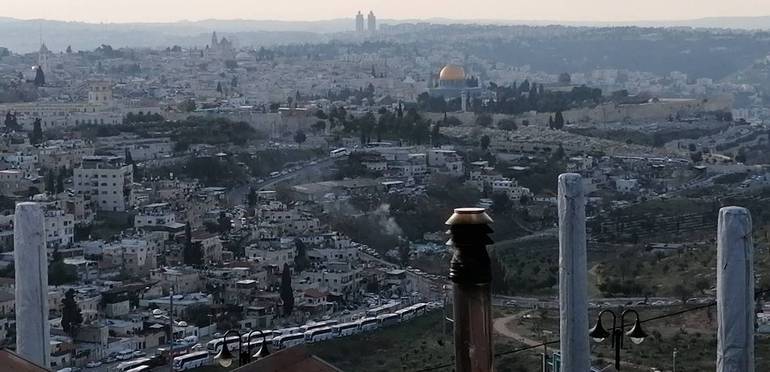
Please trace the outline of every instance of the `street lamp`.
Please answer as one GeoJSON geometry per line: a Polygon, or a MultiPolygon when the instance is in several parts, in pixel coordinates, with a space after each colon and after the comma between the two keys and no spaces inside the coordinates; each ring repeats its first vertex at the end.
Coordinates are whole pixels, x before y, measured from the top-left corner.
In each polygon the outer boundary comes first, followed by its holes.
{"type": "Polygon", "coordinates": [[[229,330],[223,335],[222,349],[214,358],[218,363],[218,364],[224,368],[227,368],[231,366],[234,360],[234,356],[230,351],[228,347],[227,338],[232,332],[237,336],[238,340],[238,348],[239,350],[238,355],[240,356],[242,351],[241,342],[241,336],[238,331],[234,330],[229,330]]]}
{"type": "Polygon", "coordinates": [[[621,323],[620,327],[616,327],[617,316],[611,309],[605,309],[599,313],[596,324],[589,331],[589,335],[594,341],[598,343],[602,342],[609,337],[611,337],[612,346],[615,351],[615,369],[620,371],[620,351],[623,346],[623,341],[625,322],[625,316],[630,313],[636,317],[632,327],[625,335],[635,344],[641,344],[648,335],[642,328],[638,312],[632,309],[629,309],[622,312],[620,318],[621,323]],[[612,314],[612,327],[609,332],[603,327],[602,320],[602,316],[606,313],[612,314]]]}
{"type": "Polygon", "coordinates": [[[222,344],[222,349],[214,358],[221,367],[226,368],[231,366],[237,357],[232,353],[228,347],[227,340],[228,336],[232,334],[237,337],[238,343],[238,354],[237,352],[239,366],[250,363],[253,360],[261,359],[269,355],[270,353],[266,338],[266,334],[260,330],[251,331],[246,335],[247,353],[243,353],[243,341],[240,333],[236,330],[229,330],[224,334],[222,344]],[[259,349],[255,354],[251,355],[251,335],[257,332],[262,338],[262,342],[259,349]]]}
{"type": "Polygon", "coordinates": [[[245,356],[246,358],[246,364],[252,360],[258,360],[268,356],[270,353],[269,348],[267,344],[266,335],[263,331],[259,330],[255,330],[248,333],[247,338],[247,352],[245,356]],[[257,333],[261,336],[262,340],[259,350],[255,354],[251,355],[251,348],[252,346],[251,341],[251,337],[253,333],[257,333]]]}

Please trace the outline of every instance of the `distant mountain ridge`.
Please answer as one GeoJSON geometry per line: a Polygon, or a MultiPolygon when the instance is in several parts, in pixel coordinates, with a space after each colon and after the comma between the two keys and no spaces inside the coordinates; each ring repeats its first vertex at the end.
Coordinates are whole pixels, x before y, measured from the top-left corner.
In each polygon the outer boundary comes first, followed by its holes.
{"type": "MultiPolygon", "coordinates": [[[[70,45],[75,49],[92,49],[103,43],[119,47],[162,47],[176,44],[186,46],[202,46],[207,43],[212,31],[235,34],[239,33],[247,36],[249,45],[265,45],[296,42],[319,42],[330,39],[334,33],[352,32],[354,26],[353,18],[312,21],[250,20],[237,19],[231,20],[210,19],[206,20],[156,23],[94,23],[47,20],[22,20],[0,16],[0,45],[16,52],[32,52],[39,48],[38,36],[42,29],[42,37],[50,50],[59,51],[70,45]]],[[[751,17],[715,17],[686,20],[623,22],[581,22],[538,20],[500,20],[488,19],[470,20],[439,18],[394,20],[390,19],[377,20],[380,25],[391,25],[405,23],[525,25],[539,26],[552,25],[595,27],[623,26],[664,27],[727,28],[745,30],[770,30],[770,16],[755,16],[751,17]]]]}

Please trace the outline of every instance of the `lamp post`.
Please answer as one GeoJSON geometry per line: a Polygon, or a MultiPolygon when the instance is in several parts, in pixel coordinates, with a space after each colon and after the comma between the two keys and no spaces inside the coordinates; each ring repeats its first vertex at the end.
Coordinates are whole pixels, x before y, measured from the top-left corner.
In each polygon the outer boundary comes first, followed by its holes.
{"type": "Polygon", "coordinates": [[[257,360],[265,357],[270,354],[269,347],[268,347],[265,333],[260,330],[251,331],[246,336],[247,349],[245,355],[243,352],[243,341],[240,333],[236,330],[229,330],[223,335],[222,349],[214,358],[221,367],[226,368],[230,367],[235,359],[235,355],[229,350],[227,339],[229,335],[233,334],[237,336],[238,344],[238,367],[249,363],[253,360],[257,360]],[[255,354],[251,355],[251,335],[258,332],[262,339],[261,345],[259,349],[255,354]]]}
{"type": "Polygon", "coordinates": [[[598,314],[596,325],[590,329],[589,336],[596,342],[603,342],[606,338],[611,337],[611,345],[614,349],[615,369],[620,371],[620,351],[623,347],[623,343],[625,322],[625,315],[632,314],[636,317],[632,327],[625,335],[635,344],[641,344],[648,335],[642,328],[638,312],[632,309],[625,310],[620,315],[620,327],[616,327],[617,315],[611,309],[605,309],[598,314]],[[612,314],[612,327],[609,332],[603,327],[602,320],[602,316],[606,313],[612,314]]]}

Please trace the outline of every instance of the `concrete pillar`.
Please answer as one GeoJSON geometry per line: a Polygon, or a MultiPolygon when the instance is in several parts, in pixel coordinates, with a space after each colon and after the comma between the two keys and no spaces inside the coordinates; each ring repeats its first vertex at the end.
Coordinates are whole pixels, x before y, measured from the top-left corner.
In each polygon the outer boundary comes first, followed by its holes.
{"type": "Polygon", "coordinates": [[[717,372],[754,372],[754,337],[755,315],[753,259],[752,224],[750,213],[747,209],[739,207],[725,207],[719,211],[717,246],[717,318],[718,322],[717,339],[717,372]]]}
{"type": "Polygon", "coordinates": [[[558,182],[559,247],[559,293],[560,315],[560,346],[562,366],[561,371],[588,371],[590,367],[587,303],[587,269],[586,246],[585,207],[582,178],[579,174],[568,173],[559,175],[558,182]]]}
{"type": "Polygon", "coordinates": [[[14,225],[15,294],[17,321],[16,325],[17,331],[16,341],[18,354],[42,367],[48,368],[50,356],[49,347],[50,330],[48,319],[48,267],[45,240],[44,215],[38,203],[24,202],[17,205],[15,210],[14,225]]]}

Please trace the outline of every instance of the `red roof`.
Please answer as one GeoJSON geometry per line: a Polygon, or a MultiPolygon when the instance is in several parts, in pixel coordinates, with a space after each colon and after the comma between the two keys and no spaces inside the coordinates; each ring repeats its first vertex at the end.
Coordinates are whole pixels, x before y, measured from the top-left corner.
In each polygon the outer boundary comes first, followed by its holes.
{"type": "Polygon", "coordinates": [[[342,371],[320,358],[308,352],[306,348],[300,345],[276,352],[262,359],[243,366],[232,372],[342,372],[342,371]]]}

